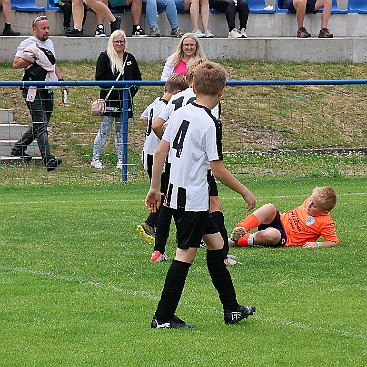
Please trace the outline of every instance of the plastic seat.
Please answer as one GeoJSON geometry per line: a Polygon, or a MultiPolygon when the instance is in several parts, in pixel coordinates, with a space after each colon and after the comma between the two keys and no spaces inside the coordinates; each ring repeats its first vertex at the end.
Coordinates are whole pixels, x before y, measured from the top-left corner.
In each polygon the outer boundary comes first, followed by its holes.
{"type": "Polygon", "coordinates": [[[275,13],[276,11],[275,7],[272,9],[265,9],[265,1],[263,0],[247,0],[247,3],[249,7],[250,13],[261,14],[268,14],[275,13]]]}
{"type": "Polygon", "coordinates": [[[47,2],[46,7],[48,11],[62,11],[60,7],[55,5],[55,1],[53,0],[47,0],[47,2]]]}
{"type": "Polygon", "coordinates": [[[367,1],[365,0],[349,0],[348,3],[348,9],[349,13],[356,13],[363,14],[367,14],[367,1]]]}
{"type": "Polygon", "coordinates": [[[35,2],[35,0],[12,0],[11,2],[12,8],[13,10],[21,12],[43,12],[45,11],[45,7],[41,7],[36,5],[35,2]]]}
{"type": "Polygon", "coordinates": [[[332,8],[331,13],[334,14],[346,14],[348,13],[348,9],[346,9],[342,10],[338,8],[337,0],[332,0],[332,8]]]}

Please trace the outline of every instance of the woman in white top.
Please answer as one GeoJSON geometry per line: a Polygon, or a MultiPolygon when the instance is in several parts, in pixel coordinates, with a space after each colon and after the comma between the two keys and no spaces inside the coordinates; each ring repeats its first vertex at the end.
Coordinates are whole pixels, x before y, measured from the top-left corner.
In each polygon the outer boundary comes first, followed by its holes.
{"type": "Polygon", "coordinates": [[[172,73],[176,73],[186,75],[187,63],[192,59],[194,60],[202,58],[206,58],[198,39],[194,34],[190,33],[185,33],[181,38],[175,52],[169,56],[166,62],[161,76],[161,80],[165,82],[172,73]]]}

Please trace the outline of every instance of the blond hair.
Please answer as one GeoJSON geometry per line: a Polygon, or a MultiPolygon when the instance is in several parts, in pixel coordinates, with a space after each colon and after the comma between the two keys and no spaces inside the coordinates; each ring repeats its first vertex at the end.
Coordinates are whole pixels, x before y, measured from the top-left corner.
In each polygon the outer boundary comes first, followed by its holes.
{"type": "Polygon", "coordinates": [[[187,83],[190,84],[193,82],[194,72],[195,68],[205,62],[207,60],[204,58],[200,58],[193,60],[191,59],[187,65],[186,78],[187,83]]]}
{"type": "Polygon", "coordinates": [[[110,60],[112,72],[115,73],[119,72],[123,74],[124,73],[124,69],[123,62],[119,57],[113,46],[113,42],[116,36],[122,35],[124,37],[125,45],[125,49],[126,51],[127,43],[127,38],[125,33],[123,30],[119,29],[119,30],[114,31],[110,36],[107,47],[107,54],[110,60]]]}
{"type": "Polygon", "coordinates": [[[226,81],[226,72],[224,68],[220,65],[216,63],[208,61],[206,61],[195,68],[194,71],[193,83],[195,87],[196,94],[201,94],[209,96],[216,96],[225,87],[226,81]]]}
{"type": "Polygon", "coordinates": [[[330,211],[335,207],[337,200],[336,192],[331,188],[329,187],[317,187],[313,190],[312,195],[317,202],[322,208],[323,209],[327,211],[330,211]]]}
{"type": "Polygon", "coordinates": [[[173,93],[179,90],[180,91],[184,90],[188,88],[188,84],[186,83],[185,76],[181,74],[173,73],[168,78],[165,85],[165,92],[169,93],[173,93]]]}
{"type": "Polygon", "coordinates": [[[185,33],[181,38],[174,53],[170,56],[170,61],[174,68],[177,66],[180,61],[184,56],[183,45],[184,40],[188,38],[190,38],[194,40],[196,44],[196,48],[195,55],[191,58],[195,60],[199,58],[206,58],[205,54],[199,42],[199,40],[194,34],[190,33],[185,33]]]}

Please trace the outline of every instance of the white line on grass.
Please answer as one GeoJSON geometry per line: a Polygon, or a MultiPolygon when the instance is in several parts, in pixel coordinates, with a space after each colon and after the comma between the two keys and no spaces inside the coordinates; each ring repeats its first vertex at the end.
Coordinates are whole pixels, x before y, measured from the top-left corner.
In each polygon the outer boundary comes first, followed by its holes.
{"type": "MultiPolygon", "coordinates": [[[[77,203],[83,204],[88,203],[109,203],[107,202],[120,203],[129,202],[144,203],[144,194],[141,198],[137,199],[102,199],[80,200],[60,200],[38,201],[24,201],[4,202],[0,202],[0,205],[30,205],[45,204],[51,202],[56,204],[77,203]]],[[[257,196],[257,199],[269,199],[292,198],[304,198],[304,195],[274,195],[272,196],[257,196]]],[[[357,193],[352,193],[338,194],[338,197],[345,196],[360,196],[367,195],[367,193],[361,192],[355,192],[357,193]]],[[[223,196],[220,200],[226,201],[237,200],[241,200],[239,196],[227,197],[223,196]]]]}
{"type": "MultiPolygon", "coordinates": [[[[37,271],[18,267],[14,268],[0,266],[1,270],[29,274],[34,275],[71,282],[94,287],[108,289],[129,295],[142,297],[157,301],[161,297],[150,294],[149,292],[137,290],[129,290],[113,285],[108,285],[98,282],[88,281],[76,278],[59,275],[51,272],[41,271],[37,271]]],[[[305,329],[331,334],[341,335],[347,337],[360,338],[365,339],[365,336],[345,330],[341,330],[333,328],[314,327],[315,326],[289,320],[262,316],[258,315],[254,315],[253,318],[264,322],[301,329],[305,329]]],[[[208,306],[204,307],[200,307],[212,312],[220,312],[217,308],[208,306]]],[[[196,308],[198,307],[191,302],[180,302],[186,305],[196,308]]]]}

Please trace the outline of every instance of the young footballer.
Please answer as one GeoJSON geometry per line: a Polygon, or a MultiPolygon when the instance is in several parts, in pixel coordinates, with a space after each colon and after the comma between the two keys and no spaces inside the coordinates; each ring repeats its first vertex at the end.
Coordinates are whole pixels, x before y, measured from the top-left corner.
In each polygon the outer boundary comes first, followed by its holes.
{"type": "MultiPolygon", "coordinates": [[[[176,94],[172,97],[167,105],[153,121],[152,129],[160,139],[163,134],[163,128],[167,125],[170,115],[179,108],[193,102],[197,98],[193,89],[193,77],[195,68],[207,60],[202,58],[189,63],[186,75],[186,81],[190,87],[176,94]]],[[[229,250],[228,241],[228,237],[224,222],[224,218],[222,210],[222,204],[218,196],[218,189],[214,178],[212,175],[210,189],[210,212],[224,240],[224,250],[223,254],[226,265],[236,265],[235,256],[227,254],[229,250]]],[[[169,234],[170,225],[172,216],[169,210],[163,207],[160,212],[155,238],[155,243],[154,250],[151,257],[151,261],[158,262],[166,260],[167,256],[165,252],[166,245],[169,234]]],[[[220,112],[220,104],[217,104],[211,111],[216,118],[219,118],[220,112]]]]}
{"type": "Polygon", "coordinates": [[[159,303],[151,324],[151,328],[190,328],[195,326],[178,318],[175,314],[190,267],[196,255],[201,239],[205,239],[206,247],[207,265],[212,282],[218,292],[220,300],[223,306],[225,323],[230,324],[236,323],[254,313],[256,309],[254,306],[242,306],[238,304],[235,291],[230,274],[223,260],[223,239],[209,211],[209,186],[211,173],[224,184],[241,195],[247,203],[247,210],[253,209],[256,204],[255,196],[225,168],[222,161],[221,124],[211,113],[211,109],[218,104],[225,88],[226,76],[224,68],[212,62],[205,62],[195,68],[193,86],[197,100],[180,108],[170,116],[170,121],[154,156],[151,185],[145,201],[147,208],[154,212],[161,206],[161,195],[160,178],[166,156],[169,155],[171,166],[168,189],[165,199],[165,204],[172,212],[177,231],[177,244],[176,255],[168,271],[159,303]]]}
{"type": "MultiPolygon", "coordinates": [[[[166,106],[172,96],[181,91],[185,90],[188,86],[183,75],[174,73],[170,75],[166,82],[163,96],[155,99],[144,111],[141,116],[141,118],[146,124],[146,138],[144,144],[142,155],[143,164],[144,168],[147,172],[150,179],[152,175],[153,157],[160,140],[152,130],[152,125],[153,121],[166,106]]],[[[154,213],[152,212],[145,221],[137,226],[137,230],[146,240],[149,244],[154,244],[155,236],[155,230],[157,226],[159,211],[154,213]]],[[[167,188],[167,183],[169,172],[169,163],[166,162],[161,179],[161,191],[165,192],[167,188]]],[[[162,261],[166,260],[167,255],[163,252],[153,261],[162,261]]]]}
{"type": "Polygon", "coordinates": [[[298,207],[281,215],[273,204],[266,204],[256,210],[239,223],[232,233],[230,241],[232,245],[243,246],[301,246],[304,248],[315,248],[336,246],[339,241],[335,229],[335,224],[330,215],[330,212],[336,204],[337,198],[335,191],[331,188],[327,187],[319,187],[314,189],[311,195],[298,207]],[[258,227],[258,231],[254,233],[247,232],[258,227]],[[318,241],[321,235],[325,241],[318,241]]]}

